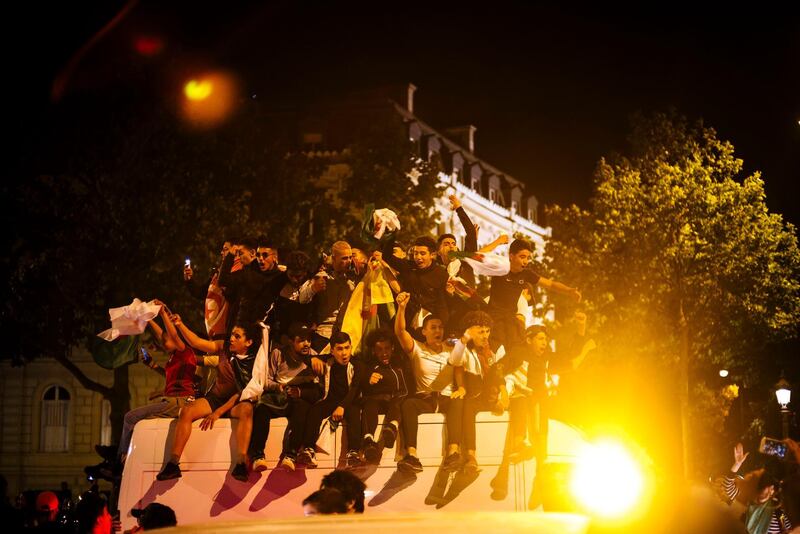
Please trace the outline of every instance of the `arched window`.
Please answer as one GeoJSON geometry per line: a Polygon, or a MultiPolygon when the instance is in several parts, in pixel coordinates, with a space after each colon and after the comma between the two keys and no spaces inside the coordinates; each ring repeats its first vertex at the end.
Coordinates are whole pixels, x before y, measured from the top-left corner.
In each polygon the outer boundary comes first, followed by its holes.
{"type": "Polygon", "coordinates": [[[41,408],[41,419],[40,448],[42,452],[67,452],[69,441],[69,412],[71,399],[69,392],[62,386],[51,386],[43,393],[41,408]]]}

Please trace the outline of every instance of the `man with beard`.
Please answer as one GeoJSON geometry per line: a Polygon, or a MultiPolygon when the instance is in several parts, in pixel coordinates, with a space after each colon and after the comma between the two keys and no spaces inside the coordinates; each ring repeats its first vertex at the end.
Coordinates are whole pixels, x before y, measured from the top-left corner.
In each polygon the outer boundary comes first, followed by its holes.
{"type": "Polygon", "coordinates": [[[230,273],[235,258],[230,252],[226,255],[220,270],[219,283],[225,290],[225,295],[232,307],[231,311],[234,324],[242,324],[257,323],[263,319],[267,311],[277,298],[280,290],[288,281],[286,273],[277,268],[277,249],[262,237],[256,242],[248,239],[242,240],[242,244],[236,252],[244,267],[240,270],[230,273]]]}

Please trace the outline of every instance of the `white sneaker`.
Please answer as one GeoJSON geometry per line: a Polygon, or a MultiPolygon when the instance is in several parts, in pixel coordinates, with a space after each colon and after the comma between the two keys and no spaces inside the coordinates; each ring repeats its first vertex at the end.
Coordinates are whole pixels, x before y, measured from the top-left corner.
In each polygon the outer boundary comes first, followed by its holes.
{"type": "Polygon", "coordinates": [[[288,471],[295,471],[295,463],[294,459],[288,456],[284,456],[280,462],[278,467],[288,471]]]}
{"type": "Polygon", "coordinates": [[[252,467],[253,471],[258,472],[262,472],[268,470],[268,464],[266,459],[262,457],[257,459],[252,463],[252,467]]]}

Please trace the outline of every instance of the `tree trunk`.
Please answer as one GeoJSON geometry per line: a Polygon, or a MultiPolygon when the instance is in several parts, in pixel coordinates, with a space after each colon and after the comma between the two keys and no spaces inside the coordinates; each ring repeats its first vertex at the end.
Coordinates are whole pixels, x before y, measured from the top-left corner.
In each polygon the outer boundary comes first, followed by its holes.
{"type": "Polygon", "coordinates": [[[693,468],[691,454],[691,438],[689,410],[689,359],[690,355],[688,323],[685,316],[683,306],[682,299],[679,303],[679,326],[680,342],[679,365],[679,390],[680,412],[682,439],[682,456],[685,480],[690,480],[693,472],[693,468]]]}
{"type": "Polygon", "coordinates": [[[85,389],[99,393],[110,402],[110,421],[112,429],[112,442],[118,440],[121,435],[125,415],[130,408],[129,371],[129,364],[123,365],[114,369],[114,381],[111,387],[105,386],[91,379],[64,354],[55,355],[55,359],[71,373],[85,389]]]}
{"type": "Polygon", "coordinates": [[[129,369],[129,365],[124,365],[114,369],[114,383],[109,394],[106,398],[110,401],[110,421],[112,429],[112,442],[117,443],[121,436],[125,415],[130,409],[129,369]]]}

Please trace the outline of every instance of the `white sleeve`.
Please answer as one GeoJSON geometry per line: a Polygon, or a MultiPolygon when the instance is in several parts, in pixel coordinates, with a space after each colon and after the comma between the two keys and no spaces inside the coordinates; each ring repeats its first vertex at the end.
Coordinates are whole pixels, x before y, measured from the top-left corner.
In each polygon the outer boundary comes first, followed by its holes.
{"type": "Polygon", "coordinates": [[[254,400],[259,399],[264,389],[268,377],[269,357],[268,359],[269,337],[269,327],[264,326],[262,335],[263,341],[257,352],[250,380],[240,395],[239,401],[254,400]]]}
{"type": "Polygon", "coordinates": [[[462,341],[458,339],[455,344],[448,358],[448,363],[455,367],[462,367],[465,362],[465,346],[462,341]]]}
{"type": "Polygon", "coordinates": [[[305,304],[311,302],[315,294],[312,288],[313,279],[310,279],[303,283],[299,290],[299,304],[305,304]]]}

